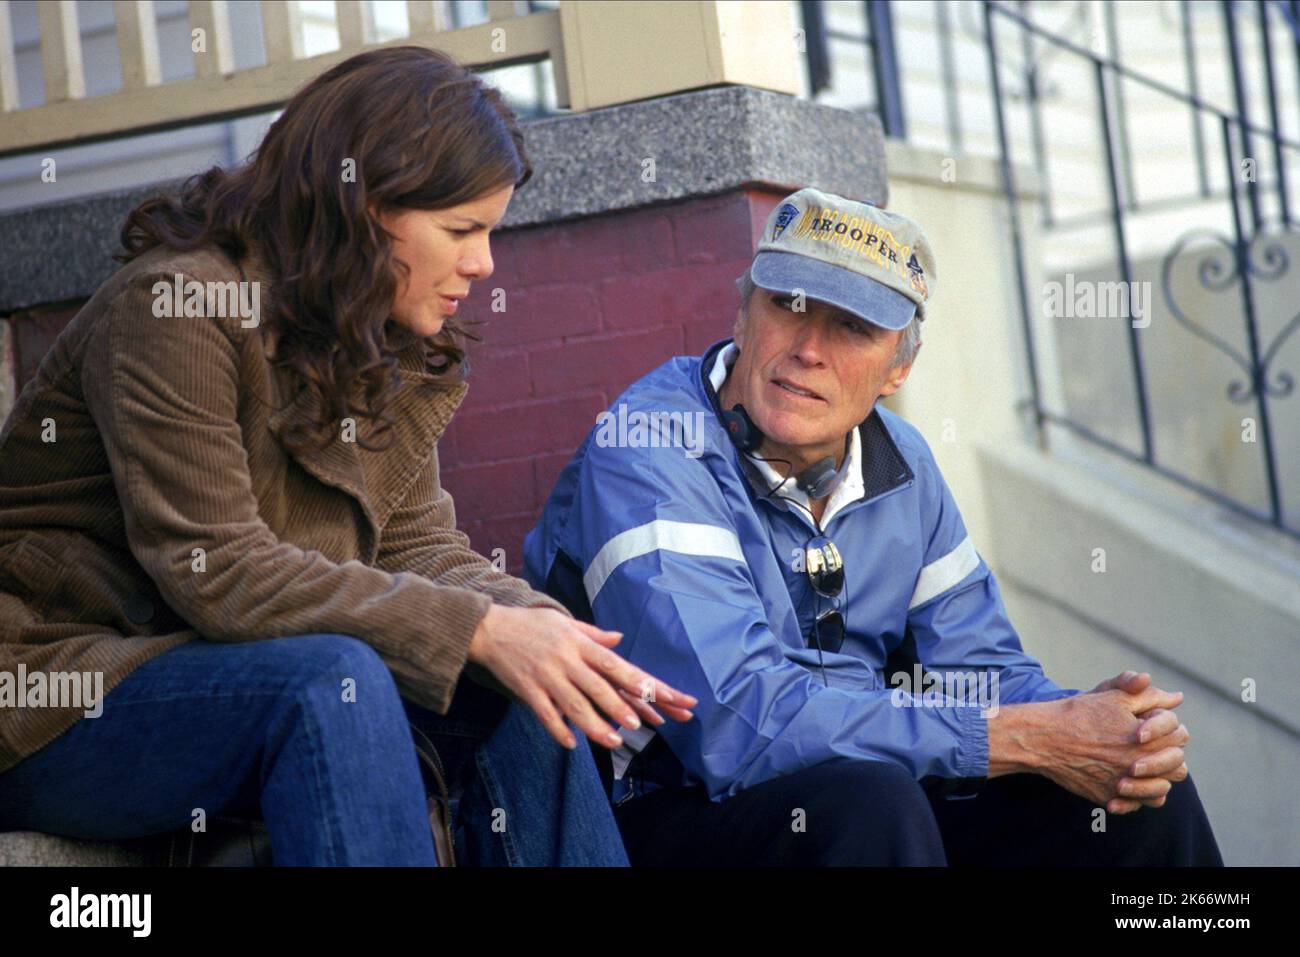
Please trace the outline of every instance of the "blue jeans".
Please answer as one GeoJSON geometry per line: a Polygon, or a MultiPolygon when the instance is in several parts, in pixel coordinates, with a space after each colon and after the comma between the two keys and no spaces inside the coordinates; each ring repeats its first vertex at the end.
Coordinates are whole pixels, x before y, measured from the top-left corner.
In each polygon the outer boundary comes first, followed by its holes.
{"type": "Polygon", "coordinates": [[[0,775],[0,830],[33,830],[85,839],[122,840],[189,827],[202,815],[260,816],[266,821],[276,865],[353,865],[430,866],[436,863],[424,788],[407,719],[433,739],[452,783],[457,864],[527,866],[628,864],[619,833],[589,747],[576,729],[579,747],[570,752],[553,740],[529,709],[463,678],[447,715],[438,715],[401,698],[386,666],[372,647],[349,635],[315,634],[230,644],[194,640],[158,656],[133,671],[106,695],[99,718],[82,718],[67,732],[0,775]]]}

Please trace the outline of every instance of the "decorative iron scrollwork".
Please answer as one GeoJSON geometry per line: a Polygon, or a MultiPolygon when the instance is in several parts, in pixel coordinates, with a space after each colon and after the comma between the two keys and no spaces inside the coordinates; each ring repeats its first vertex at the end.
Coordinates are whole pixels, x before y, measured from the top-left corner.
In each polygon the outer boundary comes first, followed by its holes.
{"type": "Polygon", "coordinates": [[[1251,282],[1252,278],[1269,282],[1277,280],[1289,270],[1290,258],[1285,248],[1280,242],[1261,233],[1245,244],[1245,249],[1239,252],[1234,241],[1220,233],[1206,229],[1197,229],[1184,234],[1164,258],[1162,265],[1162,289],[1165,300],[1175,319],[1192,333],[1232,359],[1247,375],[1248,381],[1234,380],[1228,385],[1227,396],[1233,403],[1244,403],[1260,395],[1284,397],[1294,392],[1295,380],[1289,371],[1278,371],[1271,382],[1269,368],[1281,347],[1300,324],[1300,312],[1291,318],[1268,346],[1261,351],[1257,362],[1252,356],[1243,354],[1227,342],[1190,318],[1175,300],[1171,280],[1174,263],[1189,245],[1199,239],[1207,239],[1223,250],[1200,250],[1205,253],[1196,270],[1202,287],[1213,292],[1221,292],[1240,282],[1251,282]],[[1242,264],[1247,275],[1242,275],[1242,264]]]}

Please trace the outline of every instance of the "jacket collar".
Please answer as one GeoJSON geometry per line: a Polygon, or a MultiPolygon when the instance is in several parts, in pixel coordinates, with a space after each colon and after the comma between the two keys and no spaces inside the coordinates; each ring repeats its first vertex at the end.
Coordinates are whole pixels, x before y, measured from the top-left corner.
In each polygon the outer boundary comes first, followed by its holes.
{"type": "MultiPolygon", "coordinates": [[[[296,450],[283,446],[298,463],[321,482],[342,489],[356,498],[372,527],[374,541],[430,456],[451,418],[464,399],[468,387],[465,382],[446,383],[439,375],[418,369],[419,360],[410,347],[399,355],[402,384],[386,409],[394,418],[392,429],[393,443],[387,450],[370,452],[353,442],[344,441],[341,432],[324,448],[296,450]]],[[[268,417],[268,427],[282,445],[286,430],[317,420],[321,402],[312,391],[301,386],[291,400],[268,417]]],[[[276,371],[284,389],[296,378],[286,370],[276,371]]],[[[366,422],[357,422],[357,433],[365,435],[366,422]]]]}
{"type": "MultiPolygon", "coordinates": [[[[370,452],[338,435],[324,448],[295,451],[283,443],[283,436],[290,428],[315,421],[321,405],[315,394],[300,384],[292,370],[272,365],[272,375],[278,386],[278,403],[267,424],[274,437],[303,468],[322,483],[341,489],[355,498],[369,522],[370,539],[365,548],[375,550],[383,527],[427,462],[451,418],[464,399],[469,385],[426,368],[421,340],[410,337],[397,353],[401,384],[386,410],[393,416],[392,445],[385,451],[370,452]]],[[[245,281],[261,281],[260,298],[264,321],[273,316],[268,307],[274,295],[274,282],[257,243],[238,263],[245,281]]],[[[278,336],[267,320],[259,325],[263,354],[272,364],[278,355],[278,336]]],[[[357,422],[358,434],[368,435],[366,422],[357,422]]]]}
{"type": "MultiPolygon", "coordinates": [[[[860,493],[855,500],[869,500],[901,486],[914,478],[913,471],[898,449],[877,408],[873,406],[872,411],[856,428],[858,437],[857,476],[851,476],[854,489],[860,493]]],[[[721,416],[721,403],[711,377],[714,367],[723,351],[734,344],[734,340],[726,339],[712,345],[702,357],[699,370],[701,384],[716,415],[721,416]]],[[[829,508],[823,518],[823,524],[828,523],[833,513],[829,508]]]]}

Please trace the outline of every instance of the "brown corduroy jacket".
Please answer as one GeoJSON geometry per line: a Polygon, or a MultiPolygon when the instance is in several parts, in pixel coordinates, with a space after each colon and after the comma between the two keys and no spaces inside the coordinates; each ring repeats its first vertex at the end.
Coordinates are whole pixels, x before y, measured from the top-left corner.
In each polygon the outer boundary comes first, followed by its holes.
{"type": "Polygon", "coordinates": [[[270,315],[271,284],[256,253],[236,264],[215,246],[185,254],[159,246],[123,267],[102,285],[56,340],[0,430],[0,772],[54,740],[87,713],[88,706],[34,694],[36,672],[46,673],[50,690],[60,676],[100,674],[104,695],[140,664],[187,641],[239,642],[318,632],[351,634],[373,646],[390,668],[404,697],[444,714],[466,661],[471,637],[491,604],[563,608],[473,552],[456,527],[452,499],[440,486],[436,443],[467,389],[463,382],[446,383],[424,368],[417,342],[400,355],[402,386],[391,406],[396,442],[386,451],[369,452],[340,434],[322,451],[293,453],[279,440],[286,427],[310,418],[316,405],[291,372],[274,366],[275,336],[243,316],[155,316],[156,283],[258,281],[261,316],[270,315]]]}

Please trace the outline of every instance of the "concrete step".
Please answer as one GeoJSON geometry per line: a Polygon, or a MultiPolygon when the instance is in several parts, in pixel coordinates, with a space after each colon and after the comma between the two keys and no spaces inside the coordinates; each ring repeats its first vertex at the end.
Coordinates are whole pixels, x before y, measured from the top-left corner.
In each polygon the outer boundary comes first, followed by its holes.
{"type": "Polygon", "coordinates": [[[157,839],[144,839],[122,842],[106,842],[82,840],[29,831],[0,832],[0,866],[148,866],[152,861],[153,850],[157,845],[157,839]]]}

